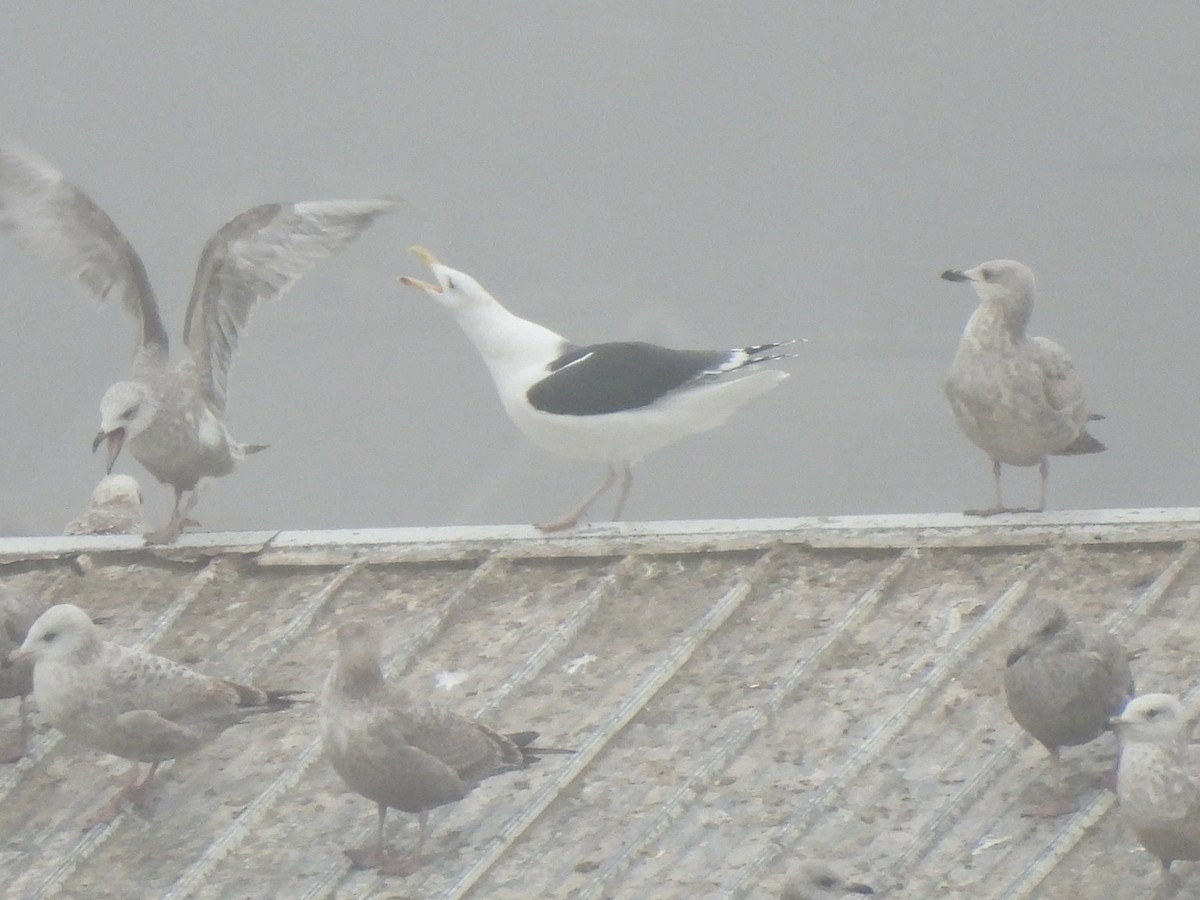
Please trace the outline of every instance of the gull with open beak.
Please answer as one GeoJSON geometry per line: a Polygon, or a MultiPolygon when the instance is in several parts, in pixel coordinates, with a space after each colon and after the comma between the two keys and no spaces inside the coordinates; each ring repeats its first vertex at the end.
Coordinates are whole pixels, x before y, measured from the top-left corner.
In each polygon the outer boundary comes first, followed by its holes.
{"type": "Polygon", "coordinates": [[[600,485],[562,519],[537,526],[545,532],[575,527],[593,502],[620,478],[621,488],[614,518],[619,518],[632,483],[631,466],[650,453],[686,435],[706,431],[724,422],[739,406],[783,381],[789,373],[764,367],[748,374],[741,370],[790,355],[771,352],[790,340],[729,350],[676,350],[638,341],[579,345],[544,327],[510,313],[471,276],[442,264],[424,247],[413,247],[411,251],[430,268],[436,284],[405,276],[400,282],[424,291],[452,313],[487,365],[506,413],[526,436],[543,448],[572,459],[605,463],[606,473],[600,485]]]}
{"type": "Polygon", "coordinates": [[[174,488],[175,501],[170,522],[162,529],[145,535],[149,542],[171,542],[186,524],[201,480],[228,475],[247,454],[265,449],[265,445],[238,443],[225,426],[228,377],[234,349],[254,307],[261,300],[280,297],[307,271],[351,242],[378,217],[396,208],[395,200],[381,199],[266,204],[248,210],[231,219],[210,238],[202,253],[185,319],[183,338],[188,354],[174,367],[169,366],[167,334],[143,262],[111,219],[86,195],[53,166],[19,144],[0,142],[0,229],[62,273],[74,277],[98,303],[115,294],[137,323],[139,333],[131,378],[112,385],[101,398],[101,429],[93,442],[93,452],[104,442],[109,474],[124,447],[161,482],[174,488]]]}

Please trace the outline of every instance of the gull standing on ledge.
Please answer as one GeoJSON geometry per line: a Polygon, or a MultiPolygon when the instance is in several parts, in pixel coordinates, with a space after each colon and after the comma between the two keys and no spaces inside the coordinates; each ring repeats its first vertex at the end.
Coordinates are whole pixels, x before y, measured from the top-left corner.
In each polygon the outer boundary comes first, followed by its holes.
{"type": "Polygon", "coordinates": [[[124,445],[152,475],[175,490],[172,518],[164,528],[145,536],[150,543],[174,541],[186,524],[201,479],[229,475],[246,455],[266,448],[235,441],[225,427],[228,373],[239,335],[257,301],[279,297],[317,263],[339,251],[381,215],[398,205],[389,199],[280,203],[257,206],[234,217],[211,237],[202,252],[184,324],[185,357],[174,367],[168,365],[168,337],[142,261],[112,220],[57,169],[20,145],[0,142],[0,228],[60,272],[76,279],[98,303],[115,294],[138,323],[139,333],[131,378],[109,386],[100,403],[101,427],[92,448],[106,442],[109,473],[124,445]],[[185,507],[180,504],[185,492],[192,493],[185,507]]]}
{"type": "Polygon", "coordinates": [[[947,270],[941,276],[944,280],[971,282],[980,302],[966,326],[944,387],[957,423],[970,440],[987,453],[992,461],[996,501],[992,507],[965,511],[969,515],[987,516],[1007,512],[1040,512],[1045,508],[1048,456],[1099,453],[1107,448],[1086,431],[1086,422],[1104,417],[1087,413],[1081,382],[1064,348],[1044,337],[1026,337],[1026,328],[1033,309],[1034,277],[1029,267],[1011,260],[992,260],[967,271],[947,270]],[[1001,490],[1001,464],[1040,467],[1039,505],[1033,509],[1004,506],[1001,490]]]}
{"type": "Polygon", "coordinates": [[[486,363],[508,416],[529,439],[551,452],[576,460],[604,462],[608,470],[600,486],[562,519],[536,526],[544,532],[573,528],[597,498],[620,478],[622,482],[614,519],[619,518],[632,483],[631,466],[650,453],[686,435],[705,431],[723,423],[739,406],[787,378],[789,373],[768,368],[738,377],[726,377],[749,366],[792,355],[768,353],[793,341],[714,351],[670,349],[643,342],[615,342],[581,346],[544,327],[510,313],[471,276],[445,266],[423,247],[412,247],[412,252],[431,268],[436,285],[406,276],[399,279],[403,284],[424,290],[453,314],[486,363]]]}

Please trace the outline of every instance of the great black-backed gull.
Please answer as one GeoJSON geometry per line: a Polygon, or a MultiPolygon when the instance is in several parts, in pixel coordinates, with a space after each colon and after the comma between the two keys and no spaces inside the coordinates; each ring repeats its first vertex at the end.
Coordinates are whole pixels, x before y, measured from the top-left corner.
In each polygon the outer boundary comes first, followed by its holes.
{"type": "Polygon", "coordinates": [[[789,377],[787,372],[769,368],[731,378],[746,367],[791,355],[769,352],[792,341],[715,351],[669,349],[641,341],[578,345],[544,327],[510,313],[470,276],[441,264],[428,250],[417,246],[411,250],[431,268],[436,285],[405,276],[399,281],[426,292],[451,311],[486,363],[507,414],[526,436],[545,449],[573,459],[606,463],[603,483],[562,519],[537,526],[545,532],[573,528],[596,498],[621,478],[621,488],[614,518],[619,518],[632,483],[631,466],[648,454],[688,434],[705,431],[724,422],[737,407],[789,377]]]}
{"type": "Polygon", "coordinates": [[[993,260],[968,270],[946,270],[942,279],[972,283],[980,302],[965,328],[944,387],[956,420],[963,432],[992,459],[995,495],[993,507],[965,511],[969,515],[987,516],[999,513],[1040,511],[1045,508],[1048,456],[1099,453],[1107,448],[1086,431],[1086,422],[1104,417],[1087,413],[1082,386],[1070,357],[1060,345],[1044,337],[1026,337],[1026,328],[1033,309],[1034,279],[1031,269],[1012,260],[993,260]],[[1040,467],[1040,499],[1036,508],[1005,507],[1001,491],[1001,464],[1040,467]]]}
{"type": "Polygon", "coordinates": [[[88,824],[109,823],[127,802],[143,794],[161,762],[193,753],[251,714],[280,710],[292,706],[294,691],[268,691],[206,675],[160,656],[108,642],[87,614],[76,605],[62,604],[50,607],[33,623],[20,649],[9,655],[12,661],[33,660],[33,693],[40,711],[58,730],[84,745],[131,761],[128,780],[115,797],[88,824]],[[145,778],[138,782],[140,763],[152,764],[145,778]]]}
{"type": "Polygon", "coordinates": [[[381,640],[377,622],[358,621],[342,624],[337,631],[337,655],[323,689],[320,706],[320,721],[324,753],[350,789],[377,804],[377,831],[374,846],[345,850],[355,868],[378,868],[385,874],[409,875],[420,864],[430,810],[463,799],[482,779],[523,768],[538,760],[540,754],[573,752],[568,750],[533,748],[536,731],[505,735],[386,681],[380,668],[381,640]],[[398,860],[385,850],[383,831],[388,807],[419,815],[419,838],[414,852],[398,860]]]}
{"type": "Polygon", "coordinates": [[[317,263],[342,249],[381,215],[397,207],[395,200],[383,199],[268,204],[249,209],[229,221],[211,237],[203,249],[185,319],[183,339],[189,353],[174,367],[168,364],[168,338],[142,261],[111,219],[57,169],[22,146],[0,143],[0,228],[64,274],[74,277],[99,303],[115,293],[140,326],[131,378],[109,386],[100,403],[101,429],[92,446],[107,442],[109,473],[124,444],[152,475],[175,490],[173,513],[166,527],[145,537],[152,542],[170,542],[180,533],[195,502],[199,480],[229,474],[244,457],[266,446],[238,443],[225,426],[228,373],[240,332],[258,301],[279,297],[317,263]],[[192,492],[187,505],[180,507],[184,492],[192,492]]]}

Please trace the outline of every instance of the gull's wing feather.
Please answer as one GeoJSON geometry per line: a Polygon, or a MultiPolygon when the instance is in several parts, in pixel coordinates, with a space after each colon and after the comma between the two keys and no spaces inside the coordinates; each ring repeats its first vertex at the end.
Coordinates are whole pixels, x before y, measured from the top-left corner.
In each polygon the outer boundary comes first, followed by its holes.
{"type": "Polygon", "coordinates": [[[228,376],[232,355],[256,302],[279,297],[316,264],[345,247],[377,218],[397,207],[395,199],[303,202],[257,206],[236,216],[214,234],[203,250],[185,320],[184,337],[208,400],[215,411],[225,410],[228,376]]]}
{"type": "Polygon", "coordinates": [[[0,230],[63,274],[75,279],[100,303],[117,294],[126,310],[140,323],[139,356],[154,364],[166,364],[168,339],[141,259],[108,215],[51,164],[19,144],[5,140],[0,143],[0,230]]]}

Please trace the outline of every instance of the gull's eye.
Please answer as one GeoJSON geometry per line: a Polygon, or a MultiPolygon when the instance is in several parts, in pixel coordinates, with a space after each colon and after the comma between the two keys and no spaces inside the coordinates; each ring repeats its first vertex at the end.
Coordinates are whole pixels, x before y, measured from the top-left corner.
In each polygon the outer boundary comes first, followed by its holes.
{"type": "Polygon", "coordinates": [[[1151,720],[1157,717],[1161,710],[1157,708],[1152,707],[1146,711],[1146,719],[1151,720]]]}
{"type": "Polygon", "coordinates": [[[57,637],[57,631],[49,631],[44,634],[43,638],[44,642],[49,643],[54,641],[57,637]]]}
{"type": "Polygon", "coordinates": [[[136,415],[139,410],[139,405],[134,405],[125,410],[121,415],[120,418],[127,421],[132,419],[136,415]]]}
{"type": "Polygon", "coordinates": [[[996,271],[991,269],[984,269],[981,273],[982,277],[985,281],[989,281],[993,280],[996,275],[996,271]]]}
{"type": "Polygon", "coordinates": [[[448,276],[447,279],[447,287],[452,290],[456,289],[456,286],[454,282],[453,278],[448,276]]]}

